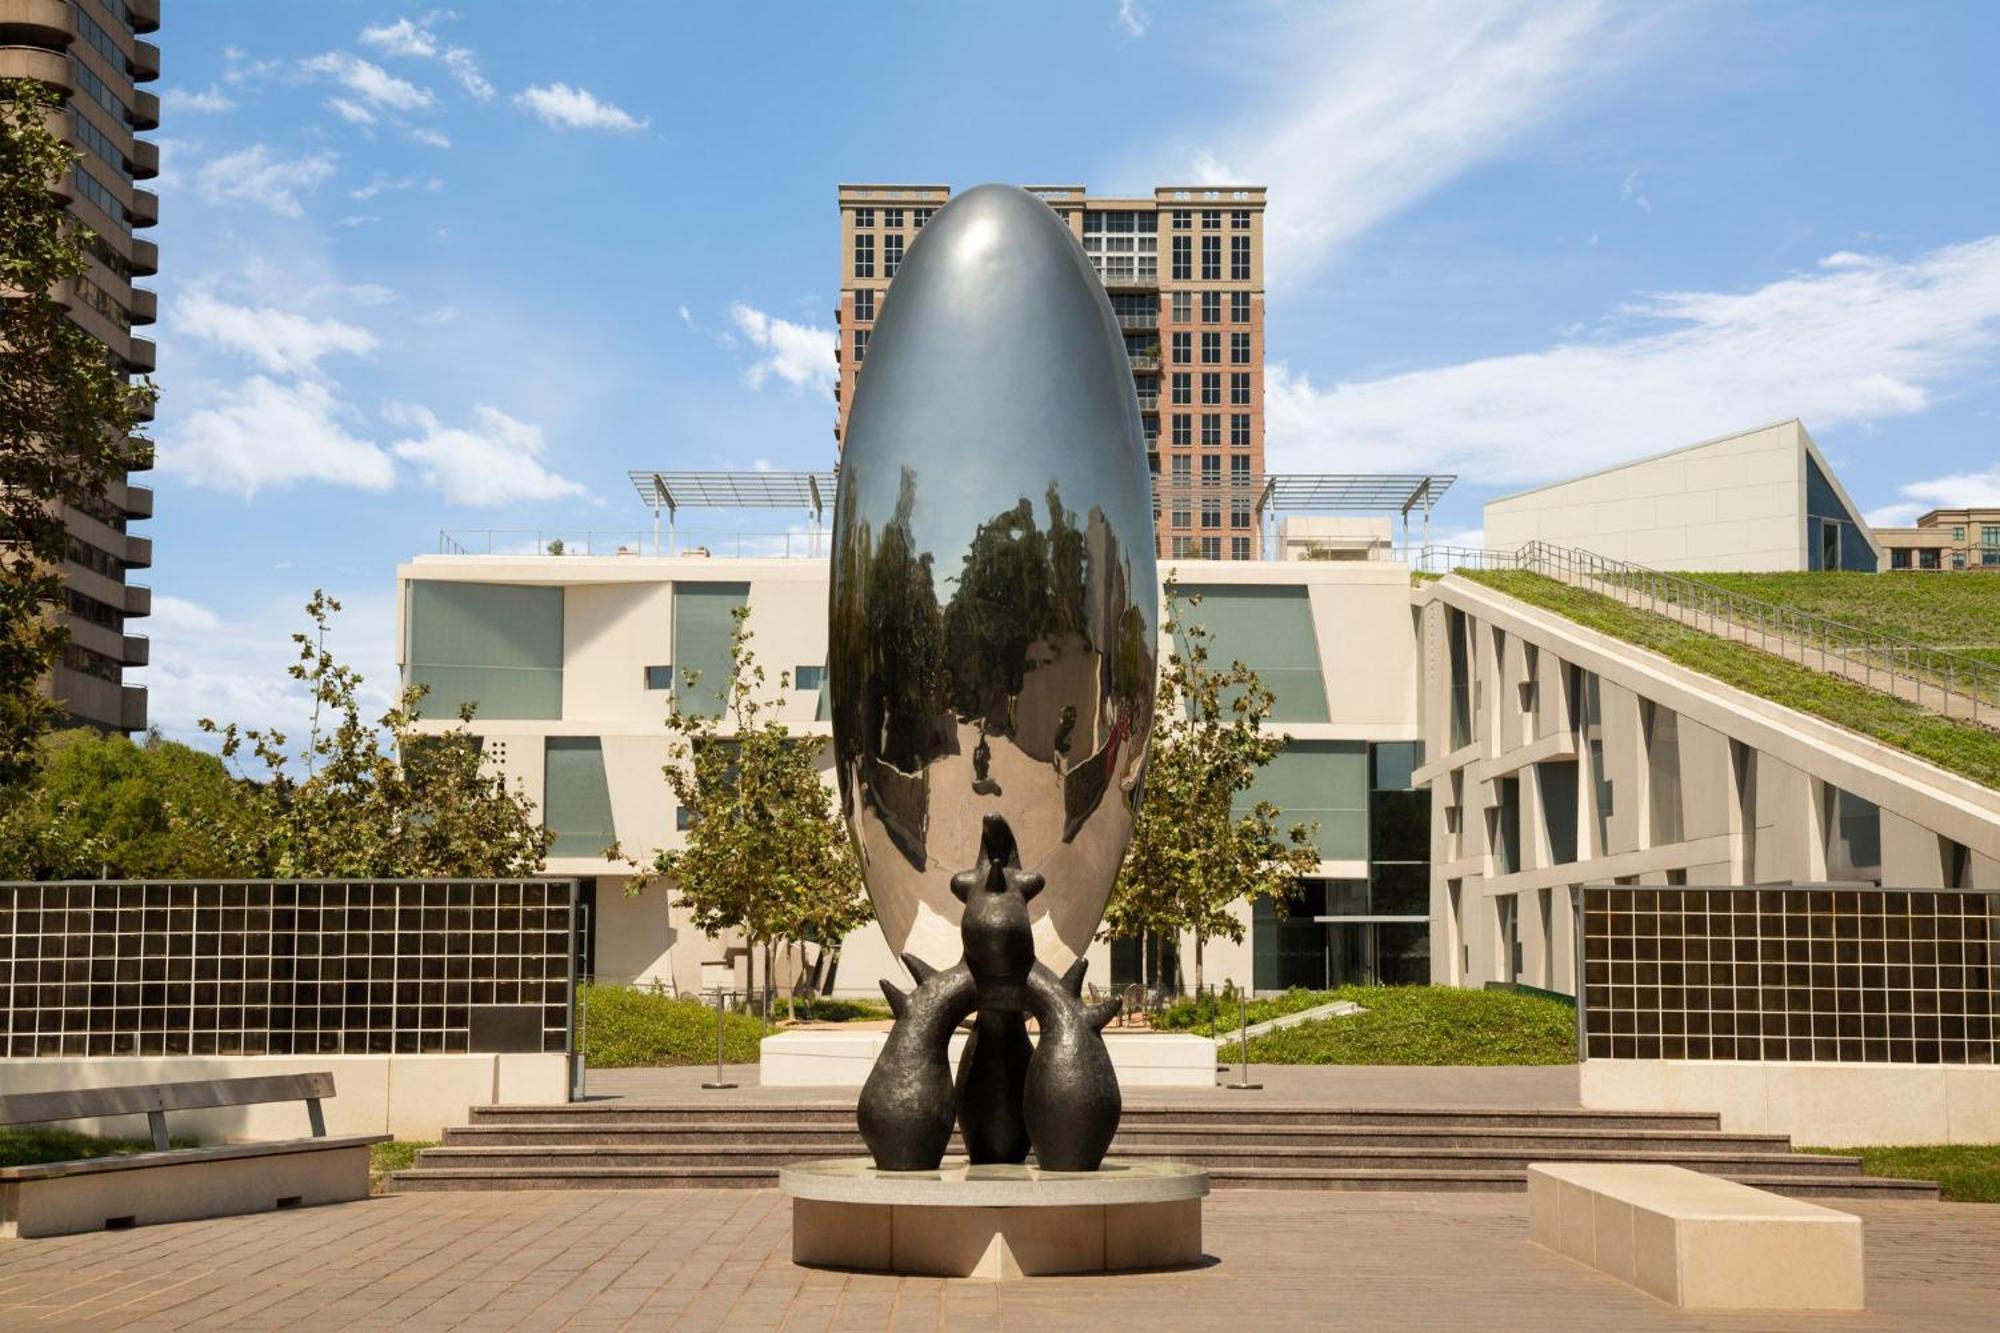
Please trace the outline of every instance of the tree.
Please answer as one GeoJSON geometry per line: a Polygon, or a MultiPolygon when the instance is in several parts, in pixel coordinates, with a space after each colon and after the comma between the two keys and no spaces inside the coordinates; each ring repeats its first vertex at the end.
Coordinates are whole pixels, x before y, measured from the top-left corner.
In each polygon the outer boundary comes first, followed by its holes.
{"type": "MultiPolygon", "coordinates": [[[[675,882],[675,901],[688,912],[695,927],[711,938],[731,928],[744,934],[754,960],[762,954],[764,988],[770,990],[777,946],[816,941],[836,954],[841,939],[872,917],[850,840],[833,807],[832,794],[818,772],[818,739],[794,736],[763,697],[766,675],[754,658],[745,607],[736,609],[730,643],[731,673],[716,714],[690,708],[700,673],[688,671],[674,694],[666,723],[673,737],[664,774],[678,802],[691,816],[684,847],[657,852],[653,870],[675,882]]],[[[629,892],[641,892],[649,878],[643,874],[631,880],[629,892]]],[[[789,673],[783,673],[779,688],[789,690],[789,673]]]]}
{"type": "Polygon", "coordinates": [[[537,818],[533,801],[482,766],[479,739],[468,730],[475,707],[462,707],[459,726],[443,733],[421,733],[417,727],[424,686],[405,686],[396,703],[374,723],[364,722],[357,697],[364,678],[330,654],[325,642],[339,603],[316,590],[306,608],[316,631],[292,635],[300,654],[287,673],[309,689],[314,705],[312,728],[304,751],[305,777],[294,778],[287,737],[280,732],[201,720],[202,729],[221,738],[221,755],[233,762],[247,749],[264,766],[263,780],[249,788],[256,817],[247,830],[206,830],[242,862],[274,877],[524,877],[541,872],[553,836],[537,818]]]}
{"type": "Polygon", "coordinates": [[[59,660],[69,638],[57,615],[63,594],[61,569],[67,550],[64,508],[91,506],[149,447],[130,437],[155,395],[149,383],[129,384],[103,345],[69,319],[55,297],[83,274],[90,233],[70,216],[50,186],[69,178],[77,156],[49,129],[59,104],[39,82],[22,79],[0,80],[0,794],[21,789],[40,760],[39,738],[54,725],[57,709],[42,683],[59,660]]]}
{"type": "MultiPolygon", "coordinates": [[[[1268,800],[1242,805],[1260,769],[1282,750],[1291,737],[1263,731],[1275,697],[1240,659],[1221,670],[1209,666],[1208,631],[1187,619],[1175,583],[1167,585],[1169,655],[1161,672],[1143,803],[1105,918],[1104,938],[1194,936],[1196,990],[1202,986],[1205,942],[1220,936],[1241,943],[1244,926],[1229,910],[1238,901],[1268,899],[1282,907],[1291,897],[1298,877],[1317,868],[1316,827],[1301,822],[1281,829],[1279,809],[1268,800]]],[[[1185,610],[1199,608],[1200,596],[1190,596],[1185,610]]]]}

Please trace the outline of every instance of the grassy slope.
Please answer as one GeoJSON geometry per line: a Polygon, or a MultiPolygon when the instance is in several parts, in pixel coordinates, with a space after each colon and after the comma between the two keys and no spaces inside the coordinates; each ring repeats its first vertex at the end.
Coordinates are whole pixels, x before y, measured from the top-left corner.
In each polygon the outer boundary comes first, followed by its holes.
{"type": "Polygon", "coordinates": [[[1937,1181],[1945,1201],[2000,1203],[2000,1145],[1941,1145],[1935,1146],[1810,1148],[1801,1151],[1861,1157],[1866,1175],[1937,1181]]]}
{"type": "Polygon", "coordinates": [[[1606,597],[1524,571],[1464,571],[1464,577],[1607,634],[1658,652],[1678,663],[1765,698],[1867,735],[1990,787],[2000,787],[2000,733],[1938,717],[1895,698],[1634,609],[1606,597]]]}
{"type": "MultiPolygon", "coordinates": [[[[1252,1023],[1339,999],[1354,1001],[1367,1011],[1359,1015],[1307,1022],[1250,1040],[1250,1058],[1254,1063],[1389,1065],[1543,1065],[1575,1061],[1574,1011],[1559,1003],[1530,995],[1441,987],[1350,987],[1328,992],[1293,991],[1251,1003],[1252,1023]]],[[[1207,1005],[1185,1000],[1167,1011],[1161,1026],[1207,1031],[1207,1005]]],[[[1221,1059],[1234,1059],[1235,1050],[1227,1039],[1237,1017],[1234,1004],[1225,1005],[1226,1022],[1218,1032],[1221,1059]]]]}
{"type": "Polygon", "coordinates": [[[1883,575],[1837,572],[1746,574],[1697,573],[1686,577],[1806,613],[1823,616],[1862,629],[1924,643],[1966,650],[1989,661],[2000,661],[2000,578],[1971,574],[1961,576],[1883,575]]]}

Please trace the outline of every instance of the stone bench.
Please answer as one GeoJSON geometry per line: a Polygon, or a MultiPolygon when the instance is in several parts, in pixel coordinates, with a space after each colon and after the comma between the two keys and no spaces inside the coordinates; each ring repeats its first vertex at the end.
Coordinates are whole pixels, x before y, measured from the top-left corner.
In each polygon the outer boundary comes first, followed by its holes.
{"type": "Polygon", "coordinates": [[[1858,1310],[1863,1308],[1863,1231],[1859,1217],[1674,1166],[1655,1164],[1554,1163],[1529,1165],[1528,1174],[1530,1240],[1604,1272],[1679,1307],[1691,1309],[1858,1310]]]}
{"type": "Polygon", "coordinates": [[[57,1235],[167,1221],[188,1220],[364,1198],[368,1195],[369,1147],[389,1134],[326,1137],[321,1101],[335,1094],[331,1073],[314,1073],[0,1095],[0,1126],[146,1115],[154,1152],[0,1168],[0,1239],[57,1235]],[[171,1148],[166,1113],[286,1102],[303,1101],[313,1136],[279,1141],[181,1149],[171,1148]]]}

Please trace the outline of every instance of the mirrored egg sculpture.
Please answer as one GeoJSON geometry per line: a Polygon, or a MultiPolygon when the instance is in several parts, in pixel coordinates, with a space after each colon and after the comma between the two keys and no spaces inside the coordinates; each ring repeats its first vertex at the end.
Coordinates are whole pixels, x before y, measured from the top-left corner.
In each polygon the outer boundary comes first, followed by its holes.
{"type": "Polygon", "coordinates": [[[862,1097],[862,1125],[880,1164],[893,1133],[869,1134],[870,1106],[894,1119],[923,1104],[931,1116],[906,1164],[942,1150],[956,1104],[937,1081],[943,1055],[890,1059],[898,1045],[928,1047],[974,1008],[983,1058],[961,1061],[959,1096],[1001,1108],[965,1125],[972,1155],[1017,1161],[1032,1136],[1039,1161],[1091,1159],[1091,1146],[1055,1143],[1094,1079],[1108,1082],[1113,1127],[1117,1092],[1095,1031],[1108,1016],[1081,1008],[1082,957],[1098,927],[1134,823],[1153,711],[1159,614],[1152,502],[1142,429],[1124,337],[1102,286],[1068,227],[1040,200],[1013,187],[983,186],[956,197],[919,232],[874,325],[847,430],[834,518],[828,671],[840,795],[882,930],[920,984],[915,995],[890,997],[906,1015],[862,1097]],[[1023,1013],[1039,1020],[1041,1074],[1029,1068],[1023,1013]],[[1038,1097],[1049,1133],[1034,1134],[1038,1097]]]}

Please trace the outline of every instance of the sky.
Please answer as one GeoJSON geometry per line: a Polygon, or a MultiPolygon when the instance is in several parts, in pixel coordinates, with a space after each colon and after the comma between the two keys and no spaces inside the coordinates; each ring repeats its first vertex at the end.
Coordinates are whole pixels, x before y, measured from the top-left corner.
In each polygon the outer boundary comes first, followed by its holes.
{"type": "MultiPolygon", "coordinates": [[[[2000,6],[1982,3],[1388,3],[1219,5],[1115,0],[986,5],[678,4],[488,0],[450,11],[339,1],[171,0],[162,25],[160,295],[155,543],[152,665],[137,672],[164,733],[197,742],[199,717],[302,730],[307,707],[284,671],[315,587],[344,603],[331,646],[365,673],[373,704],[394,688],[394,568],[453,539],[501,551],[553,535],[635,538],[651,524],[625,477],[628,468],[826,468],[833,462],[833,317],[839,279],[838,182],[1080,182],[1099,194],[1224,181],[1267,185],[1267,466],[1277,472],[1448,470],[1460,478],[1435,517],[1440,539],[1475,541],[1487,498],[1789,416],[1800,417],[1873,521],[1902,523],[1933,504],[2000,503],[2000,94],[2000,6]]],[[[777,533],[800,517],[770,510],[732,522],[777,533]]]]}

